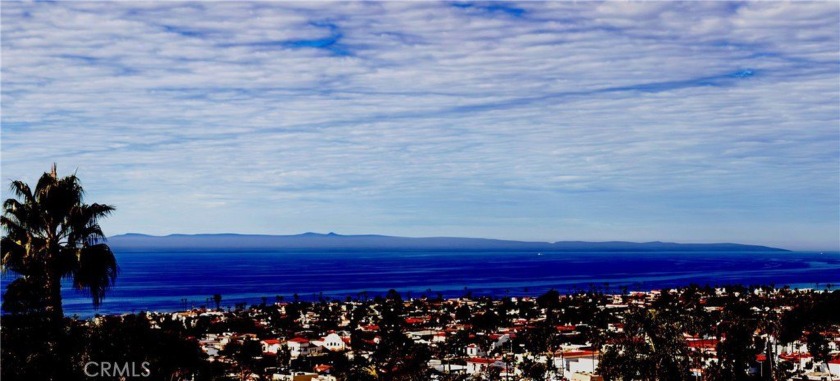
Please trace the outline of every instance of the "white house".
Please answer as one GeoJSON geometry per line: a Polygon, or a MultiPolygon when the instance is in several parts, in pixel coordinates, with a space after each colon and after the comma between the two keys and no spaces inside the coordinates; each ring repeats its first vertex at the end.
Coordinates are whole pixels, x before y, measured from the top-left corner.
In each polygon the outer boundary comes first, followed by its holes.
{"type": "Polygon", "coordinates": [[[306,356],[312,353],[314,348],[310,344],[309,340],[304,338],[297,337],[289,340],[286,342],[287,346],[290,351],[292,360],[302,356],[306,356]]]}
{"type": "Polygon", "coordinates": [[[489,367],[494,366],[504,368],[505,364],[499,360],[483,358],[471,358],[466,361],[467,366],[466,368],[467,374],[477,374],[486,371],[489,367]]]}
{"type": "Polygon", "coordinates": [[[491,334],[490,338],[497,341],[492,343],[490,349],[491,351],[497,348],[503,347],[506,343],[510,342],[511,339],[510,334],[491,334]]]}
{"type": "Polygon", "coordinates": [[[784,345],[777,345],[775,349],[777,353],[804,353],[808,352],[807,343],[799,341],[800,340],[796,340],[783,346],[784,345]]]}
{"type": "Polygon", "coordinates": [[[475,344],[470,344],[466,346],[466,350],[467,356],[474,357],[480,357],[486,355],[486,353],[479,347],[475,344]]]}
{"type": "Polygon", "coordinates": [[[831,373],[833,377],[840,377],[840,356],[836,356],[836,357],[829,361],[828,363],[828,367],[829,373],[831,373]]]}
{"type": "Polygon", "coordinates": [[[281,348],[282,344],[279,339],[264,339],[266,340],[261,340],[262,352],[265,353],[277,354],[278,350],[281,348]]]}
{"type": "Polygon", "coordinates": [[[323,340],[322,346],[326,349],[334,352],[339,351],[343,351],[346,349],[346,345],[342,337],[335,333],[331,333],[326,336],[323,340]]]}
{"type": "Polygon", "coordinates": [[[572,375],[571,381],[603,381],[603,377],[599,375],[592,373],[576,373],[572,375]]]}
{"type": "Polygon", "coordinates": [[[559,351],[555,353],[554,364],[556,368],[562,370],[564,378],[571,379],[576,372],[582,374],[595,372],[598,366],[600,354],[598,351],[586,350],[573,350],[569,351],[559,351]]]}
{"type": "Polygon", "coordinates": [[[805,369],[807,364],[812,362],[813,358],[810,353],[804,352],[805,353],[799,352],[801,353],[781,353],[778,357],[779,361],[783,361],[792,363],[794,367],[794,370],[798,370],[805,369]]]}
{"type": "Polygon", "coordinates": [[[624,330],[624,324],[622,323],[608,323],[607,330],[611,332],[622,333],[624,330]]]}

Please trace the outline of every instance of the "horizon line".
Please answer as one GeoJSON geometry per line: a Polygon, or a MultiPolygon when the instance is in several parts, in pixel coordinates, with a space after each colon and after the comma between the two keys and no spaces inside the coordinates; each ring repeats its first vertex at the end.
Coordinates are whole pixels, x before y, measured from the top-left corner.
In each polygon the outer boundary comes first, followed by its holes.
{"type": "Polygon", "coordinates": [[[583,240],[577,239],[555,240],[530,240],[467,236],[411,236],[380,234],[376,233],[344,234],[333,232],[323,233],[312,231],[304,231],[306,232],[289,234],[285,233],[247,233],[227,232],[205,233],[169,233],[160,235],[135,232],[128,232],[106,236],[106,239],[121,236],[133,235],[160,238],[176,236],[248,236],[271,237],[290,237],[308,235],[312,235],[340,237],[357,237],[370,236],[390,238],[429,239],[439,238],[450,239],[469,239],[532,243],[544,243],[548,244],[565,243],[601,243],[664,244],[695,245],[733,245],[758,246],[791,251],[840,252],[836,249],[820,249],[794,250],[783,247],[763,244],[721,241],[690,241],[648,240],[642,241],[620,240],[583,240]]]}

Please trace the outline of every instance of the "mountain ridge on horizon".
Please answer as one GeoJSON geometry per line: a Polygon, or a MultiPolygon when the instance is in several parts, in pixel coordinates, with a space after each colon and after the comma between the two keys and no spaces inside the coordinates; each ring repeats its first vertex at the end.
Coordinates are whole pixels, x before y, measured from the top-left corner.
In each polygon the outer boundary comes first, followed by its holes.
{"type": "Polygon", "coordinates": [[[623,251],[791,251],[786,249],[766,246],[734,243],[682,243],[657,241],[645,242],[613,241],[563,241],[547,242],[508,240],[488,238],[448,237],[404,237],[373,234],[347,235],[338,234],[333,232],[327,233],[306,232],[301,234],[287,235],[225,233],[193,234],[172,234],[160,236],[137,233],[127,233],[108,237],[109,245],[115,248],[204,249],[210,248],[225,249],[277,249],[281,248],[296,249],[416,249],[439,250],[448,249],[471,250],[532,250],[561,251],[565,250],[584,251],[610,250],[623,251]]]}

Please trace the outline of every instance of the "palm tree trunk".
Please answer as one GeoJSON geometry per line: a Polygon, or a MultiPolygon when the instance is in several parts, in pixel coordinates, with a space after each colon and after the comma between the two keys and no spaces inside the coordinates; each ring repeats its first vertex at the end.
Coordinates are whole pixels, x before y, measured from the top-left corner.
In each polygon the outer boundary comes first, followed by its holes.
{"type": "Polygon", "coordinates": [[[63,309],[61,295],[61,278],[59,273],[55,271],[50,271],[45,285],[46,297],[47,299],[45,304],[47,317],[55,323],[57,324],[63,320],[63,309]]]}

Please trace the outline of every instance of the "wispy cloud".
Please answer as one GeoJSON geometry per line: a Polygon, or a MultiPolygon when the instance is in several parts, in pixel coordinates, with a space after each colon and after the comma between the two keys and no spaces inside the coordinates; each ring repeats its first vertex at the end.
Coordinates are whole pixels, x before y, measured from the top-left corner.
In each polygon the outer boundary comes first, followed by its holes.
{"type": "Polygon", "coordinates": [[[108,232],[297,232],[306,230],[424,235],[468,235],[529,239],[656,239],[751,242],[802,247],[840,247],[840,90],[840,7],[832,2],[782,3],[679,2],[675,3],[418,3],[414,2],[220,3],[9,3],[2,8],[2,179],[33,179],[55,160],[63,170],[78,169],[93,198],[117,204],[120,211],[107,223],[108,232]]]}

